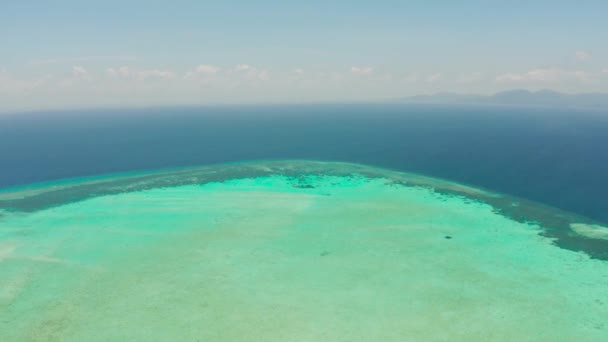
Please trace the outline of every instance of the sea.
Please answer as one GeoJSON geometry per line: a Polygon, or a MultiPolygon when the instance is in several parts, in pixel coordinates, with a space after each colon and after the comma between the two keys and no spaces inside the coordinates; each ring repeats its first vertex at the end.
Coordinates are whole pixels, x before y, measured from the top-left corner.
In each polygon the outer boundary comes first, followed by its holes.
{"type": "Polygon", "coordinates": [[[325,104],[321,105],[279,105],[184,107],[145,109],[80,110],[22,113],[0,115],[0,189],[53,180],[112,173],[215,164],[240,161],[295,159],[351,162],[432,176],[530,200],[606,223],[608,218],[608,111],[565,108],[537,108],[484,106],[388,104],[325,104]]]}

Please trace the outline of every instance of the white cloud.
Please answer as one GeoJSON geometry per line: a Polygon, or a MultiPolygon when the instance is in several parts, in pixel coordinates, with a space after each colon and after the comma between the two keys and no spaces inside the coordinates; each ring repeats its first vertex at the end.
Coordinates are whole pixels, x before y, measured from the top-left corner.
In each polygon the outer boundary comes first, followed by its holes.
{"type": "Polygon", "coordinates": [[[75,63],[79,62],[102,61],[107,61],[111,60],[116,61],[134,61],[138,58],[131,56],[84,56],[86,57],[64,58],[60,58],[41,60],[36,60],[29,63],[31,65],[39,65],[62,64],[75,63]]]}
{"type": "Polygon", "coordinates": [[[144,80],[147,79],[156,79],[169,80],[173,79],[177,76],[174,72],[170,71],[166,71],[155,69],[151,70],[149,70],[141,71],[137,73],[137,77],[144,80]]]}
{"type": "Polygon", "coordinates": [[[580,50],[575,52],[575,56],[577,60],[577,61],[582,62],[590,60],[592,58],[592,54],[588,51],[580,50]]]}
{"type": "Polygon", "coordinates": [[[298,68],[294,70],[294,73],[299,75],[303,75],[304,74],[304,70],[300,68],[298,68]]]}
{"type": "Polygon", "coordinates": [[[417,83],[419,80],[419,76],[416,74],[409,74],[403,78],[403,81],[407,83],[417,83]]]}
{"type": "Polygon", "coordinates": [[[350,72],[353,74],[358,75],[369,75],[373,74],[374,70],[372,67],[361,67],[353,66],[350,68],[350,72]]]}
{"type": "Polygon", "coordinates": [[[117,68],[110,68],[106,69],[106,74],[112,78],[117,79],[121,79],[138,80],[142,81],[154,79],[161,80],[170,80],[176,78],[176,73],[172,71],[168,71],[156,69],[146,70],[133,70],[128,67],[125,66],[117,68]]]}
{"type": "Polygon", "coordinates": [[[260,69],[256,67],[246,64],[238,64],[234,69],[234,73],[238,76],[243,77],[248,80],[255,80],[266,81],[270,80],[270,72],[266,69],[260,69]]]}
{"type": "Polygon", "coordinates": [[[499,75],[496,77],[496,81],[501,83],[506,82],[516,82],[521,81],[523,80],[523,76],[519,74],[511,73],[508,73],[499,75]]]}
{"type": "Polygon", "coordinates": [[[432,83],[433,83],[440,80],[442,78],[442,74],[440,73],[436,73],[429,75],[427,78],[427,82],[432,83]]]}
{"type": "Polygon", "coordinates": [[[481,81],[483,78],[483,74],[479,72],[472,72],[474,73],[464,74],[460,75],[460,76],[457,81],[457,83],[467,84],[481,81]]]}
{"type": "Polygon", "coordinates": [[[236,72],[237,71],[246,71],[251,70],[254,68],[249,65],[245,64],[240,64],[235,67],[236,72]]]}
{"type": "Polygon", "coordinates": [[[574,81],[583,82],[594,82],[598,80],[598,76],[601,76],[601,72],[592,72],[581,70],[566,70],[554,68],[540,68],[521,73],[508,73],[499,75],[494,79],[499,83],[549,83],[570,82],[574,81]]]}
{"type": "Polygon", "coordinates": [[[267,81],[270,80],[270,76],[268,71],[266,70],[262,70],[257,73],[257,78],[263,81],[267,81]]]}
{"type": "Polygon", "coordinates": [[[90,81],[93,79],[90,75],[89,71],[85,68],[81,66],[73,66],[71,69],[71,75],[60,79],[56,80],[56,86],[61,87],[70,87],[79,84],[83,81],[90,81]]]}
{"type": "Polygon", "coordinates": [[[532,81],[549,82],[553,82],[558,80],[562,74],[562,71],[555,69],[534,69],[526,73],[527,78],[532,81]]]}
{"type": "Polygon", "coordinates": [[[239,64],[231,68],[227,68],[223,69],[217,66],[211,65],[199,65],[193,70],[186,73],[183,78],[187,80],[198,80],[203,81],[209,85],[211,81],[215,84],[224,84],[238,82],[245,80],[254,81],[252,80],[265,81],[270,80],[270,72],[266,69],[261,69],[248,64],[239,64]]]}
{"type": "Polygon", "coordinates": [[[25,79],[17,78],[9,74],[5,70],[0,70],[0,94],[18,94],[27,93],[33,91],[37,89],[45,86],[51,82],[55,78],[51,75],[47,75],[40,77],[32,79],[25,79]]]}
{"type": "Polygon", "coordinates": [[[377,81],[386,82],[391,82],[394,78],[395,77],[391,74],[389,73],[385,73],[381,75],[379,75],[376,79],[377,81]]]}
{"type": "Polygon", "coordinates": [[[72,73],[75,77],[80,78],[87,78],[89,74],[87,70],[84,67],[80,66],[73,66],[72,69],[72,73]]]}
{"type": "Polygon", "coordinates": [[[594,74],[589,72],[583,71],[576,71],[571,74],[579,81],[584,82],[589,82],[594,80],[595,76],[594,74]]]}
{"type": "Polygon", "coordinates": [[[519,82],[554,82],[558,80],[562,74],[561,70],[555,69],[535,69],[522,73],[509,73],[498,75],[495,80],[500,83],[519,82]]]}
{"type": "Polygon", "coordinates": [[[220,73],[221,69],[221,68],[213,65],[203,64],[197,66],[194,70],[190,71],[185,74],[184,79],[207,78],[214,76],[220,73]]]}
{"type": "Polygon", "coordinates": [[[117,78],[129,78],[131,74],[130,70],[128,67],[124,66],[123,67],[115,68],[108,68],[105,73],[112,77],[117,78]]]}
{"type": "Polygon", "coordinates": [[[211,65],[200,65],[195,68],[196,72],[203,74],[217,74],[221,69],[218,67],[211,65]]]}

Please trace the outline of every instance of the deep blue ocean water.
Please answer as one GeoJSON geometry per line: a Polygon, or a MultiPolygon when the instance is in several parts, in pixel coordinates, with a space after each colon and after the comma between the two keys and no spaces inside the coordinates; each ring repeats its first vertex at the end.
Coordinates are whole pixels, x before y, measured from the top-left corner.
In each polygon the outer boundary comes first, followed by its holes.
{"type": "Polygon", "coordinates": [[[16,114],[0,116],[0,188],[41,181],[106,173],[262,159],[307,159],[345,161],[368,164],[448,179],[532,200],[608,223],[608,112],[558,109],[487,107],[399,105],[371,105],[325,105],[183,108],[169,108],[150,110],[105,110],[16,114]]]}

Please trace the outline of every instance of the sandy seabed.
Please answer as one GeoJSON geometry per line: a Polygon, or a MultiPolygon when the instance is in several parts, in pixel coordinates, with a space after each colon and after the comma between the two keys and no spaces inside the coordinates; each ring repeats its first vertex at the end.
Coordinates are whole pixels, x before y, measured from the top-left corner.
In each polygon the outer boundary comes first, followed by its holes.
{"type": "MultiPolygon", "coordinates": [[[[202,182],[186,170],[155,174],[153,181],[131,176],[59,183],[1,193],[0,232],[0,341],[443,341],[608,341],[608,261],[556,246],[553,239],[542,235],[539,223],[520,222],[502,214],[479,197],[498,199],[499,195],[441,180],[387,171],[349,164],[301,162],[260,162],[236,166],[248,170],[220,180],[202,182]],[[96,195],[77,193],[75,186],[95,183],[96,195]],[[116,187],[116,178],[125,191],[105,194],[98,189],[116,187]],[[156,182],[161,178],[172,182],[140,188],[144,182],[156,182]],[[75,200],[63,203],[47,202],[61,195],[75,200]]],[[[227,169],[204,168],[205,175],[218,175],[227,169]]]]}

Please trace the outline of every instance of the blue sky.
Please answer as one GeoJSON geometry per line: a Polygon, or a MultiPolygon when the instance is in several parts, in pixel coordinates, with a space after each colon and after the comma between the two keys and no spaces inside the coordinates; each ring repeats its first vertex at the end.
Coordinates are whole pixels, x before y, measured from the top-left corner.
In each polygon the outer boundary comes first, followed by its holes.
{"type": "Polygon", "coordinates": [[[354,101],[379,99],[447,91],[467,93],[489,93],[512,88],[540,89],[549,88],[567,92],[608,92],[608,34],[608,1],[483,1],[479,0],[447,1],[236,1],[88,1],[60,0],[50,1],[4,0],[0,2],[0,111],[80,107],[170,105],[177,104],[354,101]]]}

